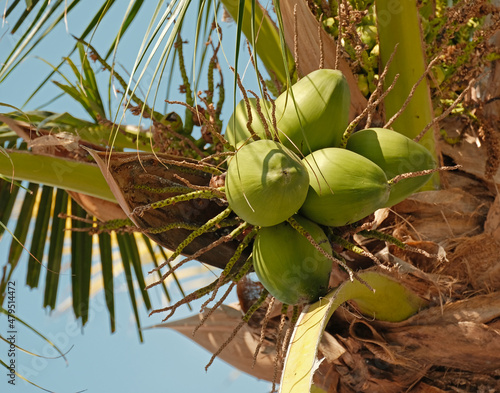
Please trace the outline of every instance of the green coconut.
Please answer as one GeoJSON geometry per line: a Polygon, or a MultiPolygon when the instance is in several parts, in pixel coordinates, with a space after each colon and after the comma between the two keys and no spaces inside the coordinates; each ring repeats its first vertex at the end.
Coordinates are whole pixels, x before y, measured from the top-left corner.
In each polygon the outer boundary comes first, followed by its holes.
{"type": "Polygon", "coordinates": [[[263,139],[244,145],[231,160],[229,164],[225,182],[225,190],[229,206],[241,218],[252,225],[263,226],[270,226],[278,224],[286,220],[298,211],[305,199],[308,191],[309,178],[307,170],[299,158],[291,151],[281,144],[274,141],[263,139]]]}
{"type": "MultiPolygon", "coordinates": [[[[241,100],[237,105],[227,125],[224,136],[232,146],[237,148],[241,146],[241,144],[247,141],[252,141],[250,132],[247,124],[249,120],[248,112],[245,100],[241,100]]],[[[248,102],[250,106],[250,112],[252,120],[250,124],[255,134],[261,139],[266,139],[266,129],[263,121],[257,110],[257,104],[258,102],[261,108],[261,112],[266,120],[268,130],[271,134],[275,133],[272,127],[272,121],[267,120],[267,116],[271,117],[272,106],[269,102],[259,99],[253,98],[249,98],[248,102]],[[267,111],[263,109],[267,107],[267,111]]]]}
{"type": "MultiPolygon", "coordinates": [[[[305,237],[299,234],[287,221],[275,226],[263,228],[258,232],[253,248],[253,265],[258,278],[271,295],[283,303],[291,305],[314,302],[327,293],[332,264],[331,260],[319,252],[305,237]]],[[[296,215],[295,219],[328,254],[332,254],[331,246],[326,235],[318,225],[303,217],[296,215]]]]}
{"type": "Polygon", "coordinates": [[[276,99],[277,112],[282,113],[277,122],[278,130],[278,135],[282,143],[294,151],[306,155],[313,151],[328,147],[338,147],[343,133],[347,127],[349,121],[350,93],[348,84],[346,79],[339,70],[321,69],[308,74],[291,87],[295,101],[289,92],[285,92],[276,99]]]}
{"type": "MultiPolygon", "coordinates": [[[[371,128],[355,132],[348,140],[346,148],[367,158],[379,166],[385,173],[388,179],[391,179],[398,175],[410,172],[414,172],[436,168],[436,163],[431,153],[423,146],[409,138],[397,132],[391,130],[379,128],[371,128]]],[[[391,186],[390,196],[383,207],[390,207],[400,202],[421,188],[431,178],[432,174],[405,179],[391,186]]]]}
{"type": "Polygon", "coordinates": [[[328,226],[343,226],[358,221],[384,206],[389,196],[390,188],[384,171],[377,165],[368,159],[358,154],[348,150],[339,148],[326,148],[314,152],[303,159],[309,172],[310,186],[306,199],[300,210],[302,215],[320,224],[328,226]]]}

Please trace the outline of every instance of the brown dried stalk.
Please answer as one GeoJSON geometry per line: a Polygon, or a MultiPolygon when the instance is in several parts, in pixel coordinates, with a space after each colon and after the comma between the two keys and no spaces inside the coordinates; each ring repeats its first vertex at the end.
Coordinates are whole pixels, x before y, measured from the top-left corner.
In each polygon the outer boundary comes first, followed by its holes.
{"type": "Polygon", "coordinates": [[[401,114],[406,108],[414,95],[416,90],[422,81],[429,73],[432,67],[438,62],[439,58],[436,56],[428,65],[424,72],[413,86],[408,96],[403,104],[399,110],[388,120],[384,126],[384,128],[389,128],[392,124],[401,114]]]}
{"type": "Polygon", "coordinates": [[[433,119],[422,131],[418,136],[413,139],[417,142],[425,135],[425,133],[437,123],[449,115],[456,106],[462,101],[465,96],[474,85],[481,79],[488,74],[485,74],[479,78],[475,78],[470,81],[468,85],[451,105],[439,116],[433,119]]]}
{"type": "Polygon", "coordinates": [[[274,297],[272,297],[267,308],[266,313],[263,320],[262,321],[261,328],[261,332],[260,336],[259,341],[255,350],[253,358],[252,368],[254,368],[261,347],[264,341],[265,337],[266,330],[274,304],[276,300],[274,297]]]}

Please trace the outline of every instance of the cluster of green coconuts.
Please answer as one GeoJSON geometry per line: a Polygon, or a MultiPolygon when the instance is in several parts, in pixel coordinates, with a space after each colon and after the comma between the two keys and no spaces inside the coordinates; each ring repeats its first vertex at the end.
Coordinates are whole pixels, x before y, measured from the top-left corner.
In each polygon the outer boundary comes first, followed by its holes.
{"type": "Polygon", "coordinates": [[[403,135],[389,129],[371,128],[355,132],[349,138],[345,148],[340,147],[342,136],[349,123],[350,92],[345,77],[337,70],[322,69],[312,72],[291,87],[292,94],[285,92],[276,99],[276,131],[271,121],[258,113],[271,113],[271,103],[262,100],[250,99],[251,115],[251,128],[260,139],[255,141],[247,126],[249,115],[244,100],[238,104],[226,130],[226,138],[238,151],[229,161],[225,182],[225,190],[229,206],[240,218],[253,225],[261,227],[254,242],[252,255],[254,268],[259,279],[269,293],[283,303],[292,305],[316,301],[327,292],[332,262],[287,221],[292,216],[327,254],[332,254],[332,248],[324,228],[345,226],[361,220],[380,208],[393,206],[421,188],[429,179],[429,175],[405,179],[393,185],[388,181],[400,174],[435,168],[437,164],[427,149],[403,135]]]}

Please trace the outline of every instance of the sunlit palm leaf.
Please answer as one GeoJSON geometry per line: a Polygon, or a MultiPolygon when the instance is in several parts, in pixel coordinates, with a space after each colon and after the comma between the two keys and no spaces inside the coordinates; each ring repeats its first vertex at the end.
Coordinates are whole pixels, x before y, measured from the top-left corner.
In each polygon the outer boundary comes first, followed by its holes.
{"type": "MultiPolygon", "coordinates": [[[[61,0],[55,2],[45,1],[37,8],[39,1],[34,1],[32,7],[24,10],[18,18],[13,28],[12,33],[16,32],[21,25],[28,20],[27,15],[33,16],[33,21],[26,29],[25,33],[17,42],[13,49],[4,60],[0,68],[0,82],[6,78],[35,48],[50,32],[62,22],[81,1],[75,0],[69,3],[61,0]]],[[[85,28],[80,38],[84,39],[96,29],[109,11],[115,0],[105,0],[97,10],[91,20],[85,28]]],[[[116,39],[123,36],[138,12],[142,1],[135,1],[131,8],[131,12],[126,14],[116,39]]],[[[54,72],[53,70],[32,93],[28,99],[28,101],[49,81],[54,72]]],[[[24,2],[15,1],[6,12],[7,17],[17,8],[25,8],[24,2]]],[[[76,44],[68,53],[68,57],[73,53],[76,48],[76,44]]],[[[65,62],[62,62],[55,68],[57,69],[65,62]]],[[[108,51],[107,58],[110,52],[108,51]]]]}
{"type": "MultiPolygon", "coordinates": [[[[18,187],[13,187],[11,183],[5,180],[0,180],[0,205],[2,208],[0,211],[0,222],[5,223],[9,221],[16,199],[19,189],[18,187]]],[[[0,236],[4,233],[4,228],[0,226],[0,236]]]]}
{"type": "Polygon", "coordinates": [[[39,185],[35,183],[30,183],[24,198],[20,213],[17,219],[16,227],[14,231],[14,235],[20,242],[13,241],[10,248],[8,258],[11,269],[12,272],[17,265],[23,249],[22,245],[20,243],[25,244],[29,226],[32,216],[33,208],[35,204],[36,196],[38,191],[39,185]]]}
{"type": "Polygon", "coordinates": [[[212,21],[214,21],[220,7],[220,3],[214,4],[214,5],[209,1],[204,0],[200,5],[198,15],[196,27],[196,36],[193,51],[193,77],[194,91],[198,91],[198,84],[205,62],[206,57],[209,46],[205,44],[210,33],[212,21]],[[198,66],[197,72],[195,75],[195,67],[198,66]]]}
{"type": "Polygon", "coordinates": [[[59,282],[62,256],[63,252],[65,232],[65,221],[58,218],[59,213],[67,213],[68,194],[63,189],[58,189],[55,198],[55,203],[52,218],[50,241],[48,254],[47,271],[45,286],[44,301],[43,305],[51,309],[55,309],[59,282]]]}
{"type": "MultiPolygon", "coordinates": [[[[31,237],[31,245],[25,244],[33,252],[29,258],[26,282],[31,287],[38,286],[42,265],[46,270],[44,293],[44,306],[54,309],[57,305],[57,296],[60,279],[67,276],[60,273],[65,244],[71,240],[71,280],[73,308],[76,317],[82,320],[82,326],[87,322],[89,305],[91,295],[90,290],[93,237],[85,232],[72,232],[70,237],[66,236],[67,228],[80,229],[86,225],[75,219],[71,220],[72,227],[66,227],[66,220],[57,216],[61,213],[66,214],[70,208],[73,216],[84,218],[88,218],[87,213],[77,204],[68,198],[68,194],[62,189],[57,190],[53,202],[53,187],[43,186],[40,191],[37,184],[33,183],[27,188],[34,193],[22,193],[24,198],[15,231],[16,239],[12,239],[9,264],[10,268],[0,284],[3,294],[6,285],[16,266],[23,249],[19,242],[31,237]],[[35,220],[35,228],[31,234],[30,220],[35,220]],[[49,248],[46,261],[44,257],[44,250],[47,243],[49,248]]],[[[141,262],[145,257],[138,252],[135,236],[118,234],[117,238],[121,246],[122,258],[126,258],[129,268],[125,272],[131,286],[137,283],[147,309],[151,309],[151,303],[145,289],[145,282],[141,262]],[[134,276],[131,275],[130,264],[134,269],[134,276]]],[[[110,318],[111,330],[115,331],[114,299],[112,261],[112,243],[109,234],[104,233],[99,236],[100,252],[103,275],[103,287],[110,318]]],[[[0,196],[5,195],[10,197],[7,201],[7,207],[14,206],[18,197],[17,187],[13,188],[14,192],[10,192],[10,183],[0,179],[0,196]]],[[[7,223],[10,216],[10,211],[2,209],[0,213],[7,223]]],[[[133,307],[138,317],[138,304],[133,307]]],[[[135,296],[131,300],[135,303],[135,296]]]]}
{"type": "Polygon", "coordinates": [[[234,20],[241,24],[241,29],[238,28],[237,34],[244,33],[272,78],[276,78],[281,84],[286,84],[289,74],[293,67],[293,59],[287,46],[282,44],[279,31],[275,26],[268,14],[264,13],[260,5],[253,1],[239,2],[244,4],[244,8],[238,9],[238,0],[222,0],[222,2],[234,20]]]}
{"type": "MultiPolygon", "coordinates": [[[[135,0],[134,3],[130,2],[127,10],[119,28],[117,35],[113,41],[105,56],[106,60],[114,50],[115,52],[120,40],[128,29],[132,23],[135,19],[139,11],[144,4],[144,0],[135,0]]],[[[95,16],[103,14],[98,12],[95,16]]]]}
{"type": "Polygon", "coordinates": [[[134,284],[134,280],[132,275],[131,266],[132,262],[131,260],[131,256],[129,253],[130,248],[129,244],[130,240],[122,236],[118,236],[117,239],[122,259],[122,263],[125,274],[129,295],[134,314],[135,319],[138,330],[140,340],[143,341],[140,319],[138,309],[138,303],[136,299],[134,284]]]}
{"type": "MultiPolygon", "coordinates": [[[[41,33],[39,38],[35,40],[35,36],[39,33],[42,28],[50,19],[57,9],[63,2],[62,0],[58,0],[49,5],[50,2],[44,1],[33,21],[21,38],[17,42],[11,52],[4,61],[0,69],[0,82],[4,80],[10,73],[28,54],[41,40],[46,35],[58,24],[54,23],[41,33]],[[31,43],[34,39],[35,43],[31,43]]],[[[15,25],[15,29],[17,29],[25,19],[25,15],[22,15],[19,19],[19,23],[15,25]]],[[[55,20],[59,21],[63,19],[64,13],[55,20]]]]}
{"type": "Polygon", "coordinates": [[[26,281],[27,285],[32,288],[38,287],[39,280],[41,269],[41,262],[43,259],[47,235],[49,228],[49,221],[52,208],[53,188],[49,186],[43,186],[38,204],[38,212],[36,216],[35,226],[31,237],[32,241],[30,251],[26,281]]]}
{"type": "MultiPolygon", "coordinates": [[[[114,197],[107,186],[98,168],[94,165],[63,159],[46,156],[35,155],[26,151],[16,151],[8,150],[9,157],[0,156],[0,174],[11,178],[13,173],[12,163],[14,167],[14,177],[17,179],[63,188],[69,190],[86,193],[108,201],[115,201],[114,197]]],[[[4,192],[5,198],[10,200],[8,186],[4,192]]],[[[9,207],[6,203],[4,206],[9,207]]],[[[3,210],[8,212],[8,209],[3,210]]]]}
{"type": "MultiPolygon", "coordinates": [[[[151,83],[145,95],[145,103],[152,92],[154,84],[157,86],[154,95],[156,97],[160,83],[156,81],[157,77],[161,77],[162,72],[165,68],[166,62],[171,51],[186,12],[191,0],[176,0],[170,2],[167,8],[162,14],[151,33],[151,31],[163,1],[159,1],[151,22],[148,28],[134,65],[132,69],[131,74],[124,97],[135,94],[144,76],[151,71],[150,67],[161,46],[163,48],[158,61],[151,76],[151,83]],[[171,30],[169,37],[164,41],[170,30],[171,30]],[[139,67],[143,68],[137,76],[139,67]]],[[[130,98],[125,102],[125,106],[129,106],[130,98]]],[[[118,113],[114,122],[122,123],[118,120],[118,113]]]]}
{"type": "MultiPolygon", "coordinates": [[[[61,132],[65,132],[70,134],[76,138],[82,140],[83,145],[107,146],[110,133],[113,125],[97,123],[77,118],[68,113],[57,113],[45,111],[30,111],[22,113],[18,112],[13,112],[0,115],[0,119],[4,124],[0,123],[0,142],[9,141],[15,142],[18,138],[18,134],[11,130],[17,126],[28,136],[30,136],[30,140],[42,135],[53,135],[61,132]],[[9,122],[9,125],[5,124],[10,119],[15,121],[9,122]]],[[[138,139],[140,149],[146,151],[153,151],[149,142],[151,135],[150,133],[136,126],[125,126],[121,128],[114,141],[114,148],[118,150],[127,149],[136,149],[138,139]]]]}
{"type": "MultiPolygon", "coordinates": [[[[82,324],[86,323],[88,319],[91,274],[92,254],[92,238],[87,232],[73,231],[71,234],[71,265],[72,293],[73,309],[77,318],[81,318],[82,324]]],[[[87,214],[75,201],[71,201],[71,213],[73,217],[71,227],[77,229],[86,226],[76,217],[85,218],[87,214]]]]}
{"type": "MultiPolygon", "coordinates": [[[[30,220],[35,220],[35,230],[30,238],[34,238],[31,247],[35,254],[29,258],[27,284],[33,287],[38,285],[42,263],[46,268],[44,305],[51,308],[56,308],[59,282],[61,277],[60,272],[65,242],[71,240],[71,278],[73,298],[73,309],[76,317],[82,320],[82,326],[87,322],[90,297],[90,271],[92,260],[92,237],[85,232],[72,232],[71,237],[65,237],[66,219],[59,218],[58,214],[71,212],[74,217],[89,218],[80,206],[71,200],[71,209],[68,208],[69,199],[63,188],[72,189],[71,178],[78,179],[82,183],[72,190],[88,194],[88,186],[94,184],[101,176],[99,171],[93,173],[91,165],[78,161],[33,154],[27,151],[9,149],[4,151],[0,164],[7,177],[13,174],[21,180],[36,179],[27,189],[34,192],[26,194],[16,228],[16,234],[24,241],[27,237],[30,220]],[[38,182],[45,183],[37,207],[33,209],[37,196],[38,182]],[[42,260],[47,237],[49,246],[48,261],[42,260]],[[59,186],[52,209],[52,186],[59,186]],[[86,180],[82,177],[86,169],[90,169],[89,176],[86,180]]],[[[128,234],[117,236],[122,246],[121,250],[125,255],[129,269],[124,268],[131,290],[137,282],[147,310],[151,308],[151,303],[145,289],[145,283],[141,260],[145,259],[140,254],[134,237],[128,234]],[[134,267],[134,276],[131,275],[130,264],[134,267]]],[[[56,115],[44,112],[35,112],[32,117],[45,125],[57,126],[60,130],[74,130],[83,125],[90,129],[95,142],[108,142],[110,128],[97,129],[94,124],[82,121],[69,115],[56,115]],[[68,120],[65,125],[61,120],[68,120]]],[[[101,260],[103,268],[103,286],[110,317],[111,331],[115,330],[112,260],[111,253],[113,247],[109,235],[104,233],[100,237],[101,260]]],[[[0,211],[3,219],[8,222],[18,194],[18,187],[12,187],[10,182],[3,180],[0,183],[0,199],[4,201],[5,208],[0,211]]],[[[19,247],[13,240],[12,247],[11,274],[20,255],[19,247]]],[[[77,230],[87,225],[76,219],[71,219],[71,227],[77,230]]],[[[109,191],[109,187],[105,183],[95,188],[98,195],[109,191]]],[[[132,302],[138,325],[138,307],[134,296],[132,302]]],[[[20,134],[26,133],[30,134],[34,128],[28,126],[24,129],[18,130],[20,134]]],[[[4,125],[0,131],[0,136],[10,132],[10,128],[4,125]]],[[[23,124],[7,122],[17,130],[23,124]]],[[[26,113],[18,116],[26,118],[26,113]]],[[[10,147],[16,147],[11,142],[10,147]]]]}
{"type": "Polygon", "coordinates": [[[110,324],[111,332],[114,332],[116,328],[115,323],[114,293],[113,273],[112,250],[111,236],[107,233],[101,233],[99,236],[99,246],[102,270],[103,286],[106,304],[110,317],[110,324]]]}

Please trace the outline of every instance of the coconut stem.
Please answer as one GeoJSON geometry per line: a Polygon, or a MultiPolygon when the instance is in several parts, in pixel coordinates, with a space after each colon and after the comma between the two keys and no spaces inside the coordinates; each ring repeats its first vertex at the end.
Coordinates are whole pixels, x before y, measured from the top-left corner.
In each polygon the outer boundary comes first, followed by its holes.
{"type": "Polygon", "coordinates": [[[87,219],[63,213],[59,213],[58,217],[64,219],[68,218],[82,222],[91,225],[91,227],[71,228],[71,231],[78,232],[87,232],[91,235],[104,233],[109,233],[113,231],[120,232],[131,232],[138,231],[138,229],[133,222],[129,219],[118,219],[110,220],[103,222],[95,221],[91,219],[87,219]]]}
{"type": "Polygon", "coordinates": [[[283,304],[282,306],[280,322],[277,335],[276,342],[276,355],[274,363],[274,371],[272,385],[272,392],[276,392],[276,382],[278,379],[278,373],[282,365],[284,356],[282,352],[284,339],[283,336],[283,332],[286,321],[287,314],[289,305],[283,304]]]}
{"type": "Polygon", "coordinates": [[[149,316],[158,313],[163,312],[170,311],[169,315],[162,320],[165,321],[169,319],[175,312],[177,308],[184,304],[190,303],[192,301],[200,298],[206,295],[211,292],[217,283],[217,279],[210,284],[191,293],[171,306],[168,306],[160,309],[156,309],[150,312],[149,316]]]}
{"type": "Polygon", "coordinates": [[[269,303],[263,321],[262,319],[261,327],[261,331],[259,341],[256,347],[253,358],[252,369],[253,369],[256,363],[259,352],[262,345],[264,341],[266,330],[274,304],[276,300],[273,296],[271,299],[269,303]]]}
{"type": "MultiPolygon", "coordinates": [[[[222,187],[215,189],[216,191],[207,190],[199,190],[188,193],[183,194],[174,196],[163,200],[154,202],[150,204],[139,206],[133,209],[132,213],[133,215],[142,216],[146,210],[162,208],[176,203],[187,201],[194,199],[206,199],[219,198],[217,191],[224,191],[222,187]]],[[[174,192],[180,192],[178,191],[165,191],[176,187],[169,187],[155,190],[148,187],[146,187],[149,191],[161,193],[174,192]]],[[[187,188],[181,187],[179,188],[185,190],[187,188]]]]}
{"type": "Polygon", "coordinates": [[[167,263],[172,261],[180,255],[184,248],[188,245],[197,237],[207,232],[211,228],[216,225],[230,214],[233,211],[228,207],[223,211],[216,216],[209,220],[203,225],[199,228],[191,233],[185,240],[181,242],[173,254],[169,258],[168,260],[159,267],[160,268],[164,267],[167,263]]]}
{"type": "Polygon", "coordinates": [[[389,180],[388,181],[389,186],[392,186],[405,179],[423,176],[437,172],[446,171],[456,170],[462,167],[461,165],[458,165],[454,166],[449,166],[447,167],[445,166],[433,169],[423,170],[421,171],[404,173],[396,176],[389,180]]]}
{"type": "Polygon", "coordinates": [[[186,186],[178,185],[171,186],[167,187],[151,187],[147,185],[141,184],[136,184],[135,186],[134,184],[134,189],[143,190],[153,193],[163,194],[164,193],[179,193],[186,194],[192,191],[192,189],[186,186]]]}
{"type": "MultiPolygon", "coordinates": [[[[239,229],[237,228],[232,232],[228,235],[222,237],[218,239],[214,242],[207,246],[200,249],[192,255],[184,259],[166,272],[159,280],[147,286],[146,289],[149,289],[161,283],[171,274],[177,269],[189,261],[197,259],[200,256],[221,244],[229,241],[233,239],[237,235],[235,231],[239,229]]],[[[171,262],[168,259],[165,263],[157,267],[148,273],[160,270],[160,269],[171,262]]],[[[240,227],[246,226],[243,223],[240,227]]]]}
{"type": "Polygon", "coordinates": [[[406,250],[420,254],[425,256],[429,258],[436,258],[440,260],[444,258],[438,254],[429,253],[425,250],[410,246],[395,237],[385,233],[375,230],[364,230],[357,233],[366,238],[371,238],[381,240],[387,242],[396,246],[401,249],[406,250]]]}
{"type": "Polygon", "coordinates": [[[353,244],[339,236],[330,231],[331,236],[333,241],[346,249],[351,251],[355,253],[369,258],[374,261],[376,265],[385,269],[389,269],[383,265],[379,259],[369,252],[365,250],[359,246],[353,244]]]}
{"type": "Polygon", "coordinates": [[[147,228],[141,231],[145,233],[156,234],[162,233],[173,229],[180,229],[195,230],[199,228],[199,226],[193,224],[181,222],[176,222],[161,227],[153,228],[147,228]]]}
{"type": "Polygon", "coordinates": [[[355,119],[351,121],[347,128],[344,132],[341,140],[340,147],[345,148],[348,139],[355,129],[358,124],[369,112],[374,111],[379,104],[387,95],[394,87],[396,82],[399,77],[399,74],[396,74],[392,83],[386,90],[386,91],[382,93],[383,86],[386,75],[387,75],[388,69],[393,60],[397,50],[398,44],[396,44],[392,53],[384,69],[379,78],[379,81],[374,92],[373,92],[368,101],[366,108],[355,119]]]}
{"type": "MultiPolygon", "coordinates": [[[[234,287],[236,286],[237,282],[235,281],[231,283],[226,291],[223,295],[211,309],[204,313],[203,317],[200,322],[195,328],[192,333],[193,338],[194,337],[197,331],[213,313],[225,300],[231,292],[234,287]]],[[[202,305],[202,310],[201,308],[200,312],[203,312],[204,307],[202,305]]]]}
{"type": "MultiPolygon", "coordinates": [[[[217,294],[217,291],[231,271],[237,261],[240,257],[243,251],[249,244],[251,240],[256,235],[258,228],[254,227],[251,232],[246,235],[242,242],[239,243],[233,255],[226,265],[219,278],[219,285],[215,287],[212,296],[200,307],[203,309],[212,301],[214,300],[217,294]]],[[[246,222],[237,228],[229,235],[233,238],[237,236],[250,226],[246,222]]]]}
{"type": "Polygon", "coordinates": [[[376,239],[388,242],[402,249],[405,249],[406,245],[405,243],[393,236],[379,231],[373,230],[363,230],[357,233],[360,235],[366,238],[371,239],[376,239]]]}
{"type": "Polygon", "coordinates": [[[294,305],[293,308],[292,316],[290,321],[290,325],[287,330],[283,341],[282,352],[282,353],[286,353],[291,338],[291,334],[298,319],[300,314],[300,310],[298,305],[294,305]]]}
{"type": "MultiPolygon", "coordinates": [[[[219,279],[213,280],[213,282],[206,286],[197,290],[186,296],[173,305],[160,309],[156,309],[150,312],[150,316],[157,313],[168,311],[170,311],[169,315],[163,319],[163,322],[169,319],[175,312],[177,308],[184,304],[190,303],[191,301],[199,299],[204,296],[213,291],[216,286],[218,285],[219,279]]],[[[237,281],[247,273],[250,269],[252,265],[252,261],[250,257],[236,274],[225,277],[223,284],[227,283],[231,280],[237,281]]]]}

